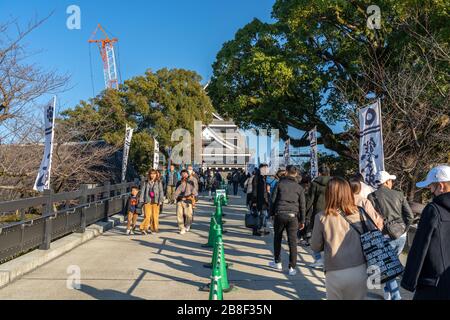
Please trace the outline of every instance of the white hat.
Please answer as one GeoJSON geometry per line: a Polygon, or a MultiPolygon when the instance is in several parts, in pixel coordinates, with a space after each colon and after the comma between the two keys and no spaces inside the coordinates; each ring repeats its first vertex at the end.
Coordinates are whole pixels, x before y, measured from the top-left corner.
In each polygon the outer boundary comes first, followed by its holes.
{"type": "Polygon", "coordinates": [[[377,173],[376,178],[376,182],[380,184],[384,184],[386,181],[391,180],[396,180],[396,176],[395,175],[391,175],[387,172],[385,171],[381,171],[377,173]]]}
{"type": "Polygon", "coordinates": [[[450,166],[446,165],[442,165],[434,168],[429,172],[425,181],[418,182],[416,185],[419,188],[424,188],[429,186],[430,184],[438,182],[450,182],[450,166]]]}

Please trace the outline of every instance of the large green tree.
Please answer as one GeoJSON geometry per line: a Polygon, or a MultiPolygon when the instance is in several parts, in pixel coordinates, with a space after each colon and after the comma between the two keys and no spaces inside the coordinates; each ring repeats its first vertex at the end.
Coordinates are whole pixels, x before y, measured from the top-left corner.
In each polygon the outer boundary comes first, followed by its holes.
{"type": "MultiPolygon", "coordinates": [[[[156,72],[148,71],[143,75],[125,81],[119,90],[106,90],[88,102],[82,102],[73,109],[64,112],[65,120],[70,122],[83,121],[90,121],[100,118],[105,119],[114,124],[114,128],[105,128],[101,135],[103,139],[112,144],[119,146],[123,146],[125,128],[127,124],[135,129],[130,152],[130,163],[135,167],[139,174],[144,174],[149,170],[153,162],[153,151],[154,145],[153,138],[157,139],[160,144],[160,151],[167,155],[164,147],[173,146],[178,142],[171,140],[172,132],[177,129],[185,129],[193,133],[195,120],[209,123],[212,119],[213,108],[210,100],[200,83],[201,78],[196,72],[180,69],[162,69],[156,72]]],[[[80,135],[79,140],[85,141],[86,137],[80,135]]]]}
{"type": "MultiPolygon", "coordinates": [[[[305,131],[317,126],[320,136],[319,143],[357,164],[358,126],[355,116],[358,108],[378,98],[382,101],[383,117],[386,122],[387,165],[389,169],[395,168],[401,176],[408,176],[405,188],[409,188],[421,173],[413,170],[414,166],[421,166],[419,156],[431,151],[425,147],[432,141],[434,161],[441,161],[448,150],[448,125],[445,115],[450,113],[448,102],[449,82],[448,42],[450,35],[449,3],[445,0],[383,0],[377,1],[381,15],[381,29],[368,28],[372,12],[366,10],[374,2],[357,0],[277,0],[273,8],[274,23],[264,23],[256,19],[237,32],[234,39],[224,44],[213,66],[214,72],[208,92],[219,112],[232,118],[242,126],[258,126],[278,128],[282,138],[287,139],[289,126],[305,131]],[[428,81],[421,88],[412,81],[414,74],[426,76],[428,81]],[[431,117],[431,127],[417,126],[421,113],[423,118],[431,117]],[[392,160],[402,159],[406,156],[417,155],[406,166],[392,160]],[[406,88],[413,90],[415,99],[408,99],[406,88]],[[421,110],[412,117],[408,110],[421,110]],[[338,132],[333,129],[337,123],[343,129],[338,132]],[[390,134],[402,132],[402,139],[390,134]]],[[[305,146],[309,144],[305,136],[289,138],[294,146],[305,146]]]]}
{"type": "MultiPolygon", "coordinates": [[[[231,117],[243,126],[266,126],[279,128],[283,138],[287,138],[288,126],[307,131],[317,126],[323,145],[341,155],[353,159],[357,157],[348,146],[350,137],[346,133],[336,134],[331,128],[338,122],[350,123],[348,113],[354,110],[354,106],[367,103],[372,94],[381,94],[373,84],[373,79],[360,74],[361,66],[374,59],[388,66],[398,64],[397,56],[405,44],[415,41],[404,29],[405,24],[423,18],[430,27],[444,39],[449,36],[448,17],[448,3],[444,1],[398,1],[390,0],[378,1],[382,17],[381,29],[368,29],[367,24],[370,14],[365,13],[372,1],[326,0],[279,0],[274,4],[272,16],[276,19],[275,23],[263,23],[256,19],[237,32],[235,39],[224,44],[213,66],[214,72],[208,91],[216,108],[221,112],[231,117]],[[344,96],[336,84],[341,81],[356,82],[351,96],[344,96]],[[367,90],[363,93],[359,90],[361,86],[367,90]]],[[[301,139],[291,137],[293,145],[307,145],[306,136],[301,139]]]]}

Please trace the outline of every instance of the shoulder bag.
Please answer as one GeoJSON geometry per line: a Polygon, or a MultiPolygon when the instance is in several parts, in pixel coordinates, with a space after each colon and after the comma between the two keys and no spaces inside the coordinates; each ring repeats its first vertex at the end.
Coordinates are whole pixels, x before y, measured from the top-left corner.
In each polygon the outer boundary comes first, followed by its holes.
{"type": "Polygon", "coordinates": [[[402,274],[404,269],[396,253],[390,244],[390,240],[383,236],[382,232],[377,229],[376,225],[369,215],[365,211],[363,208],[359,207],[359,211],[363,232],[359,231],[354,225],[345,215],[341,210],[340,214],[360,236],[361,244],[365,259],[367,263],[367,272],[369,277],[373,277],[374,272],[379,275],[379,283],[384,283],[396,278],[398,276],[402,274]],[[373,230],[369,230],[365,222],[364,216],[366,216],[373,226],[373,230]]]}

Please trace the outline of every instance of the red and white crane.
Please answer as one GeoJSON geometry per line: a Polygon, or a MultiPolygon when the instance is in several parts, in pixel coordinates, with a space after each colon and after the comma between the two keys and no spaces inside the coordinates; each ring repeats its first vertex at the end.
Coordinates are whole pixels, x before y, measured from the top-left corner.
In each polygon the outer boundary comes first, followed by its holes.
{"type": "Polygon", "coordinates": [[[99,48],[103,64],[103,68],[105,84],[106,88],[114,89],[118,89],[119,84],[115,53],[114,44],[118,42],[118,38],[110,38],[99,23],[97,27],[93,33],[91,37],[88,41],[90,43],[97,43],[99,48]],[[102,31],[105,37],[104,39],[94,39],[98,31],[98,30],[102,31]]]}

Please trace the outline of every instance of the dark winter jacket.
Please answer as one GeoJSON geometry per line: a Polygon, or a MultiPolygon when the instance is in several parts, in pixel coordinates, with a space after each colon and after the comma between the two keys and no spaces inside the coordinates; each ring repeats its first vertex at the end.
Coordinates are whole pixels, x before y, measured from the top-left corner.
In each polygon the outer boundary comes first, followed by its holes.
{"type": "Polygon", "coordinates": [[[304,189],[299,185],[297,180],[293,177],[288,176],[280,180],[275,187],[271,196],[272,206],[271,215],[280,215],[292,213],[296,214],[300,223],[303,224],[305,223],[306,210],[305,195],[304,189]]]}
{"type": "MultiPolygon", "coordinates": [[[[371,202],[375,209],[382,215],[385,220],[385,225],[392,221],[404,222],[407,228],[414,222],[414,215],[406,198],[402,192],[390,189],[382,185],[380,188],[369,195],[368,198],[371,202]]],[[[383,231],[386,233],[386,230],[383,231]]]]}
{"type": "Polygon", "coordinates": [[[423,211],[418,226],[408,257],[401,283],[402,287],[410,291],[416,291],[415,299],[450,299],[450,193],[445,193],[433,199],[432,203],[428,204],[423,211]]]}
{"type": "Polygon", "coordinates": [[[261,175],[258,171],[257,173],[252,180],[252,195],[251,200],[252,206],[255,202],[256,203],[256,207],[259,211],[264,210],[268,210],[269,208],[269,195],[267,191],[267,188],[266,177],[261,175]]]}
{"type": "Polygon", "coordinates": [[[325,198],[325,193],[326,187],[328,183],[332,177],[328,176],[319,176],[313,180],[309,189],[307,198],[309,199],[307,203],[306,208],[307,215],[306,220],[312,224],[314,221],[314,217],[317,213],[325,210],[326,203],[325,198]]]}

